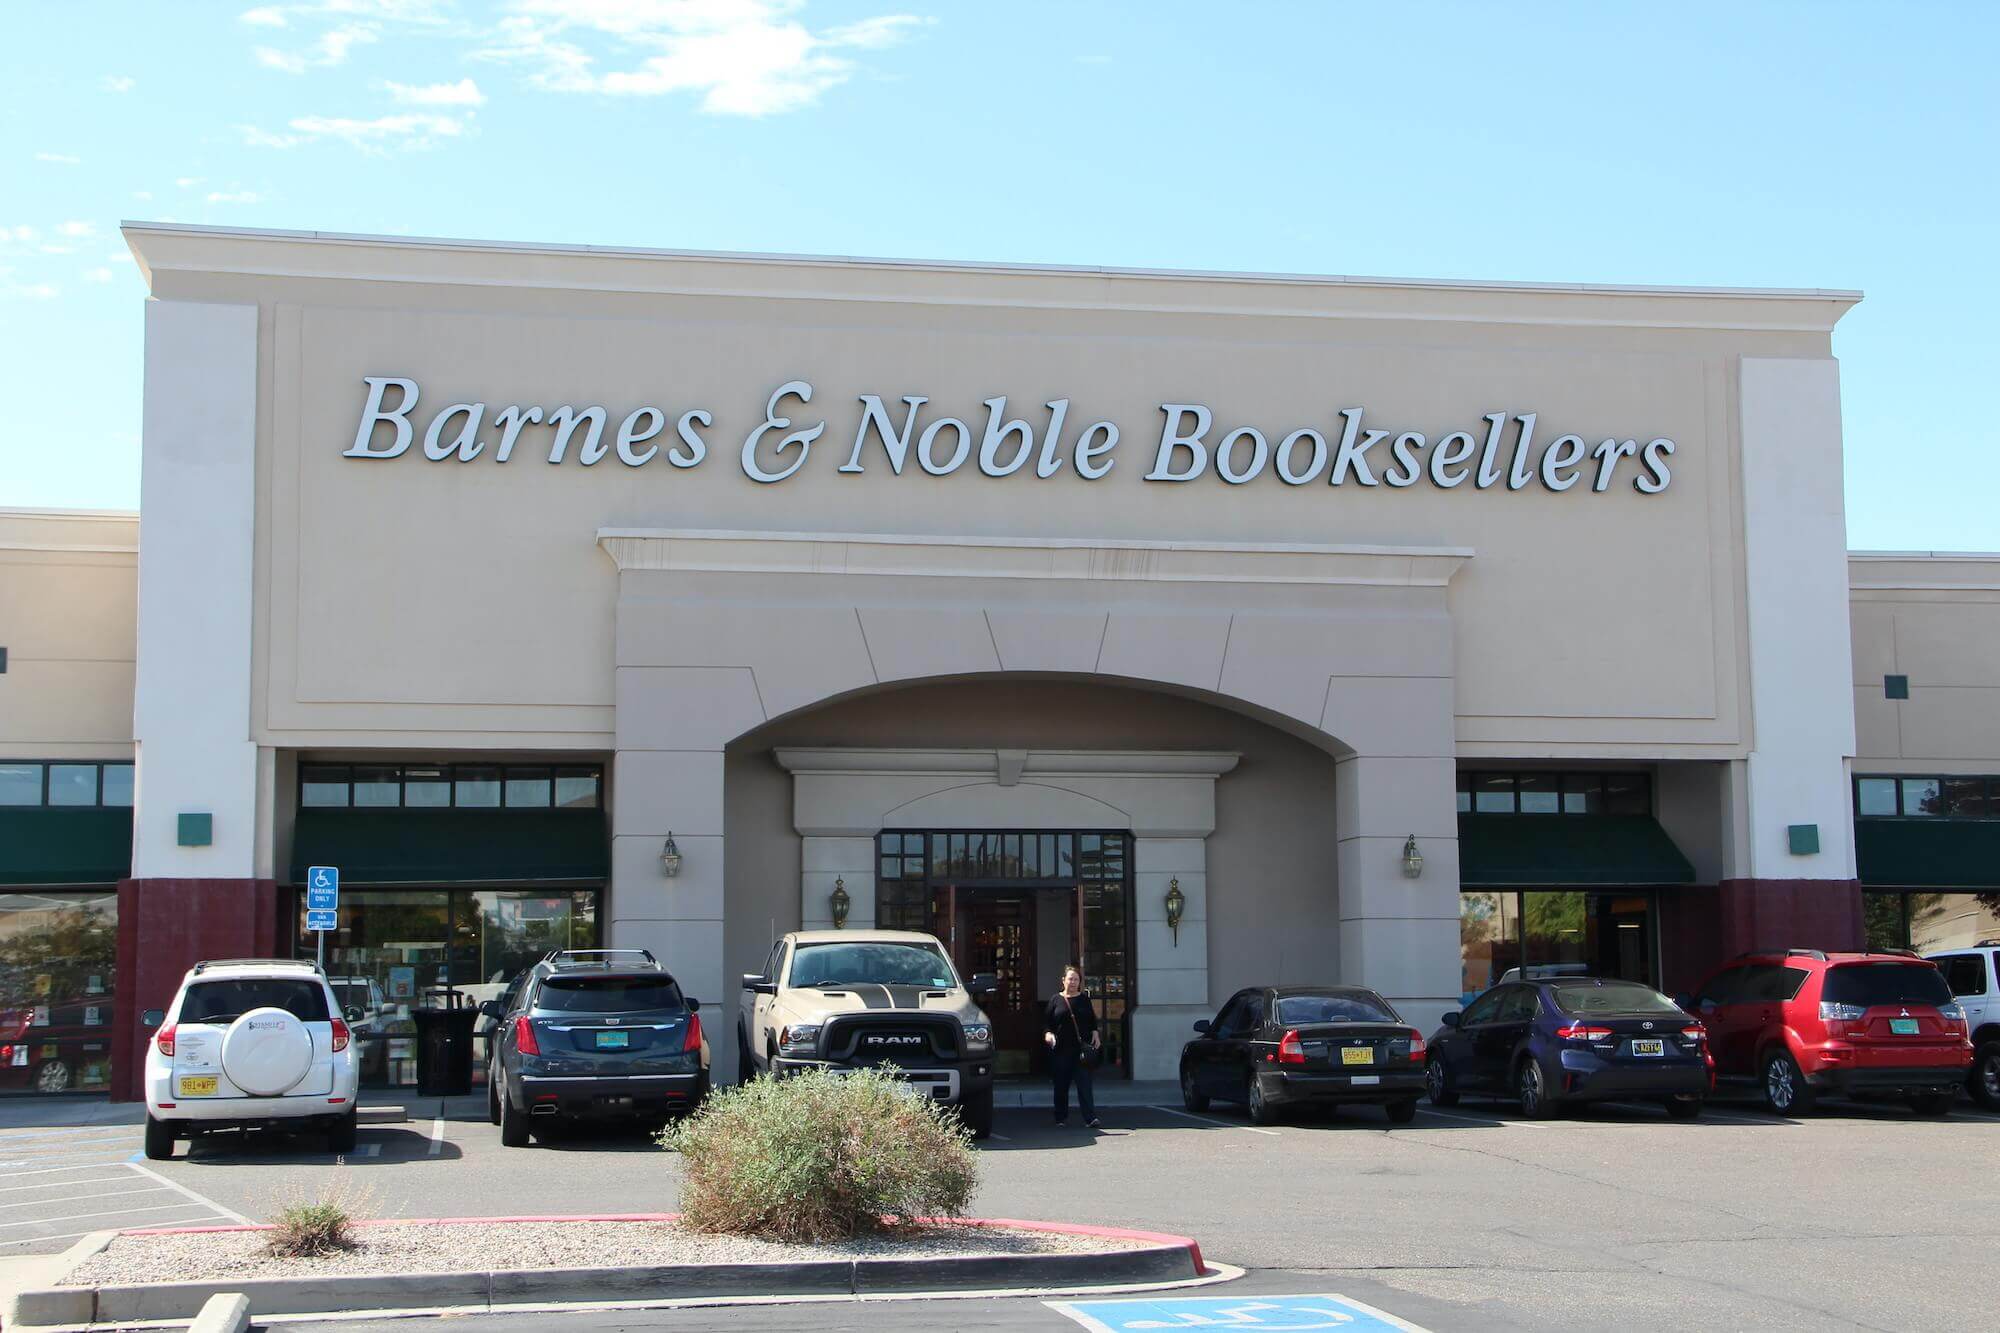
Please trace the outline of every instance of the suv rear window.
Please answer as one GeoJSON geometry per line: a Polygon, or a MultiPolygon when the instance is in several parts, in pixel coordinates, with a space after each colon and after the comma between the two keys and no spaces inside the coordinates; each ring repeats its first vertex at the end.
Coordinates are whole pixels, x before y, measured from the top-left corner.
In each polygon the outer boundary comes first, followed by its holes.
{"type": "Polygon", "coordinates": [[[1823,982],[1822,1001],[1864,1006],[1917,1004],[1939,1006],[1953,1002],[1950,989],[1940,972],[1931,965],[1886,962],[1847,964],[1829,969],[1823,982]]]}
{"type": "Polygon", "coordinates": [[[1679,1015],[1679,1008],[1664,996],[1646,986],[1630,983],[1595,986],[1559,986],[1554,988],[1555,1001],[1564,1012],[1575,1015],[1649,1014],[1664,1015],[1679,1015]]]}
{"type": "Polygon", "coordinates": [[[324,986],[316,980],[282,977],[253,977],[195,982],[188,987],[177,1021],[184,1023],[227,1023],[255,1009],[270,1007],[282,1008],[304,1022],[326,1022],[329,1018],[324,986]]]}
{"type": "Polygon", "coordinates": [[[586,1014],[670,1010],[684,1007],[680,990],[672,980],[662,977],[570,977],[555,975],[544,979],[532,1006],[539,1011],[586,1014]]]}

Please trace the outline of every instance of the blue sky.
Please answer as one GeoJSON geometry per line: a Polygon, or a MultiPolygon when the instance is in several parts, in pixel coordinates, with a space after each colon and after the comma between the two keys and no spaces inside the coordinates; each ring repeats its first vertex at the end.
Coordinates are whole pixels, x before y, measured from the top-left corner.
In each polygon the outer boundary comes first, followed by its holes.
{"type": "Polygon", "coordinates": [[[260,5],[0,3],[5,73],[0,96],[0,505],[137,506],[142,283],[115,230],[121,219],[587,243],[1459,278],[1861,288],[1868,297],[1841,325],[1850,541],[1860,548],[2000,549],[2000,465],[1991,400],[2000,302],[2000,78],[2000,6],[1924,4],[1060,4],[744,0],[318,0],[260,5]]]}

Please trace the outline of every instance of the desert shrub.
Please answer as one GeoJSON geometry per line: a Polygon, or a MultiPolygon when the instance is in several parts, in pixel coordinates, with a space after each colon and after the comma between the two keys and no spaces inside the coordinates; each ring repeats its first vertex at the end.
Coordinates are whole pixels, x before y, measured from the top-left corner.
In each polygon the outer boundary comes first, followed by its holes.
{"type": "Polygon", "coordinates": [[[664,1131],[660,1142],[682,1156],[681,1223],[692,1230],[800,1241],[824,1241],[910,1226],[918,1218],[963,1216],[976,1186],[976,1156],[955,1112],[915,1093],[896,1078],[869,1070],[846,1075],[810,1071],[780,1080],[763,1079],[714,1095],[699,1114],[664,1131]]]}
{"type": "Polygon", "coordinates": [[[296,1197],[287,1200],[273,1215],[264,1250],[275,1257],[310,1258],[353,1249],[358,1243],[352,1226],[367,1209],[369,1194],[337,1184],[316,1198],[296,1197]]]}

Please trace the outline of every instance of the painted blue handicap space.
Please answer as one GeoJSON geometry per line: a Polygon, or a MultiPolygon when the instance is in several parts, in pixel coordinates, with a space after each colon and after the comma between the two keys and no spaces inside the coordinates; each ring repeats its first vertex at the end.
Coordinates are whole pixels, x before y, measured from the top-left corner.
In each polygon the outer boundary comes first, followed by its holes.
{"type": "Polygon", "coordinates": [[[1399,1330],[1403,1333],[1425,1333],[1420,1327],[1362,1303],[1331,1293],[1296,1295],[1137,1298],[1116,1300],[1047,1302],[1049,1307],[1094,1333],[1169,1333],[1173,1330],[1242,1330],[1246,1333],[1304,1333],[1308,1330],[1340,1330],[1351,1333],[1373,1330],[1399,1330]]]}

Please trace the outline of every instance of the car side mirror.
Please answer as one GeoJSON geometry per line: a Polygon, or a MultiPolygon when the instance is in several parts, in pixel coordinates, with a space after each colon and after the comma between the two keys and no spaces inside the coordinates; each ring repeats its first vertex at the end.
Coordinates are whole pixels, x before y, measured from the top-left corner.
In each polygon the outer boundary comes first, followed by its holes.
{"type": "Polygon", "coordinates": [[[992,973],[977,973],[972,976],[968,984],[968,991],[975,996],[985,996],[997,993],[1000,987],[997,975],[992,973]]]}
{"type": "Polygon", "coordinates": [[[497,1021],[503,1016],[499,1000],[487,1000],[480,1003],[477,1011],[483,1016],[497,1021]]]}
{"type": "Polygon", "coordinates": [[[700,1007],[700,1001],[694,997],[684,997],[686,1006],[690,1013],[695,1013],[699,1011],[700,1007]]]}
{"type": "Polygon", "coordinates": [[[1451,1028],[1458,1028],[1462,1020],[1462,1014],[1458,1011],[1451,1011],[1442,1015],[1441,1022],[1443,1026],[1451,1028]]]}
{"type": "Polygon", "coordinates": [[[1205,1035],[1210,1033],[1212,1025],[1208,1019],[1197,1020],[1193,1024],[1193,1029],[1196,1033],[1205,1035]]]}
{"type": "Polygon", "coordinates": [[[142,1012],[141,1019],[142,1026],[150,1029],[159,1027],[164,1021],[164,1011],[157,1009],[149,1009],[142,1012]]]}
{"type": "Polygon", "coordinates": [[[344,1013],[345,1019],[350,1024],[357,1024],[363,1021],[364,1013],[359,1007],[348,1007],[344,1013]]]}
{"type": "Polygon", "coordinates": [[[777,988],[775,982],[766,979],[760,974],[742,974],[742,989],[747,992],[763,995],[775,995],[777,988]]]}

